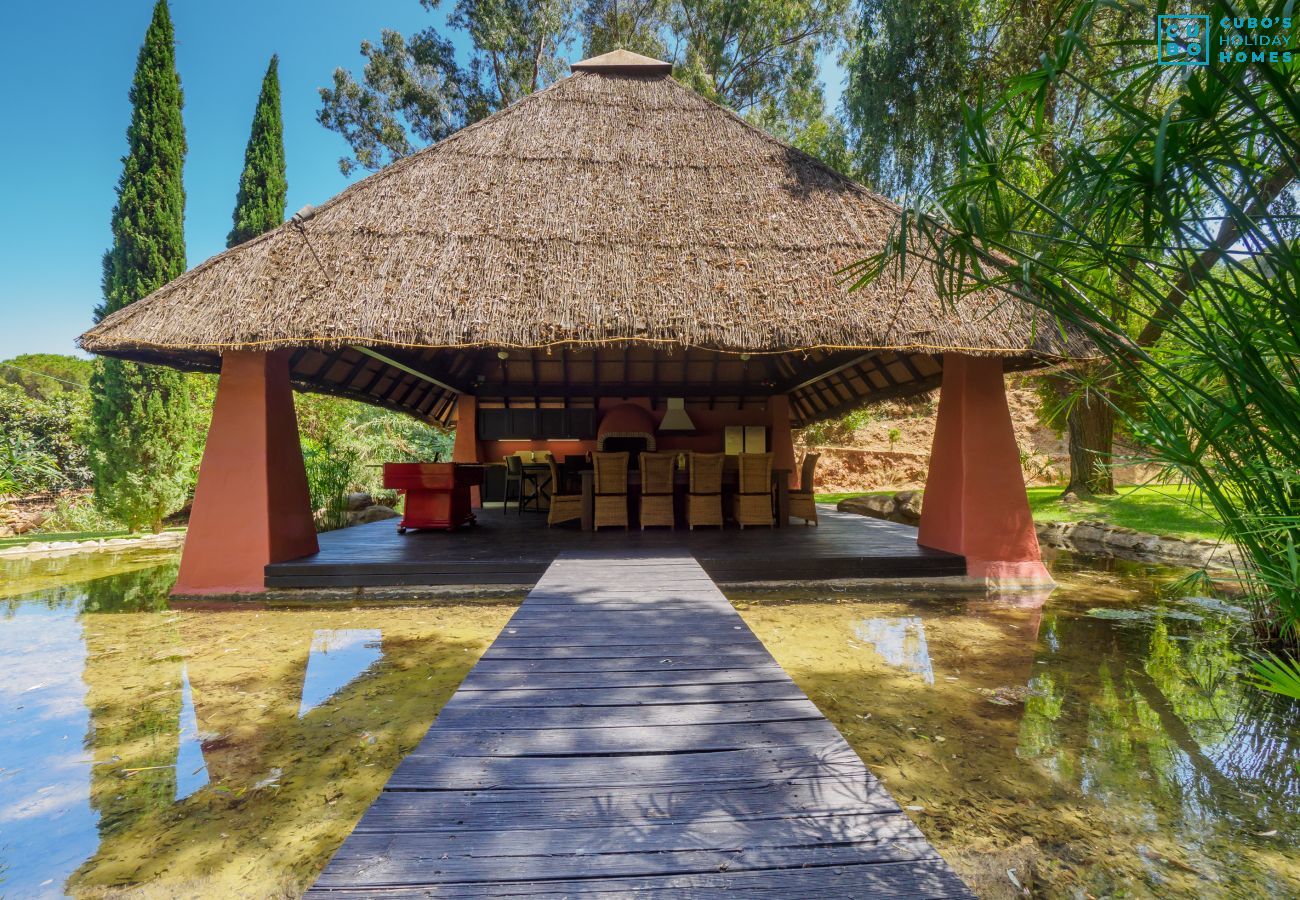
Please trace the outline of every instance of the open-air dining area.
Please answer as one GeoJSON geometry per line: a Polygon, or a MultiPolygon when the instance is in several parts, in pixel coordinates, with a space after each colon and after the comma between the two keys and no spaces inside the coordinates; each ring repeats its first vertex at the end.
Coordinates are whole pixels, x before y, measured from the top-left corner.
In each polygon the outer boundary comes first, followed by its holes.
{"type": "MultiPolygon", "coordinates": [[[[568,455],[558,464],[549,451],[521,451],[504,459],[506,495],[500,501],[503,510],[513,507],[521,515],[527,508],[546,514],[550,526],[577,521],[584,531],[608,527],[688,527],[724,525],[782,527],[790,515],[789,470],[772,467],[772,453],[735,454],[643,450],[637,453],[626,451],[568,455]]],[[[808,500],[801,508],[807,524],[816,524],[816,509],[812,502],[812,479],[817,457],[811,453],[805,466],[805,478],[797,495],[808,500]]]]}

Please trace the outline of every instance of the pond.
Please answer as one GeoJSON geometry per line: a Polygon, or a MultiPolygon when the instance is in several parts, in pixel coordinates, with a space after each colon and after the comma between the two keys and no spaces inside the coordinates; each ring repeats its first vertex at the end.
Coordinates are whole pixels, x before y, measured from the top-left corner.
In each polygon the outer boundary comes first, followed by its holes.
{"type": "Polygon", "coordinates": [[[7,563],[0,570],[0,861],[0,897],[101,896],[105,887],[150,884],[160,896],[293,897],[300,893],[351,829],[403,755],[419,741],[440,708],[513,612],[514,604],[481,602],[411,607],[234,609],[170,608],[166,597],[177,571],[174,554],[138,553],[7,563]]]}
{"type": "MultiPolygon", "coordinates": [[[[842,732],[932,840],[982,896],[1268,896],[1300,896],[1300,708],[1245,687],[1235,637],[1241,621],[1229,602],[1166,596],[1171,572],[1059,559],[1054,568],[1063,585],[1041,610],[1016,609],[974,599],[839,591],[728,593],[760,638],[842,732]]],[[[102,896],[116,888],[147,885],[147,896],[293,897],[315,875],[513,611],[514,603],[485,601],[428,605],[175,608],[166,599],[177,565],[171,553],[138,552],[2,564],[0,579],[0,897],[102,896]]]]}
{"type": "Polygon", "coordinates": [[[1061,586],[1040,611],[998,605],[982,599],[919,598],[902,603],[825,590],[794,595],[728,593],[773,655],[839,729],[932,841],[980,896],[1130,897],[1300,897],[1300,705],[1260,693],[1242,682],[1244,663],[1233,640],[1242,628],[1240,611],[1217,599],[1168,596],[1172,573],[1115,561],[1089,563],[1062,556],[1053,566],[1061,586]]]}

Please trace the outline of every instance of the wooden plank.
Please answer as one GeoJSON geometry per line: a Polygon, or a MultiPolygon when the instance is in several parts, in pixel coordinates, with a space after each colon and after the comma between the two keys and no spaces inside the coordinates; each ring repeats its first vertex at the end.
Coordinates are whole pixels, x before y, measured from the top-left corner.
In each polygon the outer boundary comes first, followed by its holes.
{"type": "Polygon", "coordinates": [[[681,725],[789,721],[821,718],[821,713],[811,701],[801,699],[760,702],[588,707],[547,707],[483,709],[471,704],[441,710],[437,718],[439,729],[522,728],[587,728],[629,725],[681,725]]]}
{"type": "MultiPolygon", "coordinates": [[[[480,691],[454,695],[444,708],[466,704],[482,708],[499,707],[520,707],[569,706],[580,707],[621,706],[644,704],[670,704],[715,703],[724,696],[718,687],[706,684],[604,689],[521,690],[480,691]]],[[[770,700],[799,700],[806,696],[791,682],[786,680],[726,686],[725,699],[735,702],[750,702],[770,700]]]]}
{"type": "Polygon", "coordinates": [[[651,889],[672,896],[703,896],[726,890],[749,896],[966,896],[964,887],[849,746],[779,666],[695,562],[675,554],[662,560],[587,553],[557,558],[444,708],[420,744],[398,765],[381,795],[328,865],[308,896],[621,896],[651,889]]]}
{"type": "Polygon", "coordinates": [[[772,658],[765,652],[743,652],[724,656],[712,654],[698,655],[628,657],[576,660],[567,658],[523,659],[497,656],[481,659],[474,669],[474,674],[506,672],[518,673],[605,672],[647,672],[693,670],[730,669],[737,665],[772,664],[772,658]]]}
{"type": "Polygon", "coordinates": [[[387,791],[380,795],[355,830],[382,832],[513,828],[525,820],[531,828],[566,827],[610,820],[629,825],[693,822],[741,818],[778,818],[803,815],[829,815],[843,812],[890,813],[897,806],[868,773],[854,776],[795,778],[773,783],[752,781],[726,784],[705,783],[660,788],[636,787],[593,790],[591,786],[505,791],[387,791]]]}
{"type": "Polygon", "coordinates": [[[314,889],[308,892],[307,897],[329,897],[333,900],[375,900],[379,898],[437,897],[452,900],[479,900],[485,898],[541,897],[605,900],[647,895],[685,900],[715,898],[721,894],[744,898],[816,898],[820,900],[861,900],[865,898],[968,898],[973,896],[946,864],[939,859],[890,863],[837,865],[829,867],[799,867],[759,870],[694,872],[670,875],[570,880],[496,881],[473,884],[440,885],[426,890],[416,886],[370,888],[314,889]]]}
{"type": "MultiPolygon", "coordinates": [[[[624,852],[565,855],[541,853],[529,856],[504,853],[487,857],[454,854],[441,843],[422,844],[416,835],[382,835],[360,834],[346,842],[317,883],[317,887],[351,886],[359,880],[386,885],[416,885],[506,880],[644,876],[658,874],[833,865],[931,859],[938,855],[923,838],[770,847],[766,846],[685,851],[624,852]]],[[[500,841],[499,850],[508,850],[510,842],[500,841]]]]}
{"type": "Polygon", "coordinates": [[[794,721],[663,725],[620,725],[614,726],[479,730],[437,729],[407,758],[459,756],[514,758],[576,756],[612,756],[620,754],[671,754],[681,752],[709,752],[729,750],[801,747],[809,740],[830,741],[837,735],[834,729],[824,718],[804,719],[794,721]]]}

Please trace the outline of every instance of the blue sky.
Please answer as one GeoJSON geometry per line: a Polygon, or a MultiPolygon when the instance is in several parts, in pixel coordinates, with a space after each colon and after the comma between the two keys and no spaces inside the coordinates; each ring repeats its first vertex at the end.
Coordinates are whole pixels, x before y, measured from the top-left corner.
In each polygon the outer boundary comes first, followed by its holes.
{"type": "MultiPolygon", "coordinates": [[[[74,353],[74,340],[91,322],[91,312],[100,296],[101,257],[110,240],[109,221],[130,112],[127,95],[137,53],[153,8],[152,0],[81,0],[51,6],[25,3],[5,4],[0,32],[10,37],[6,52],[11,89],[7,94],[6,136],[0,143],[0,169],[7,175],[0,204],[0,360],[25,352],[74,353]]],[[[185,169],[187,254],[190,267],[223,250],[254,105],[269,56],[279,52],[288,172],[288,212],[329,199],[349,183],[336,166],[347,145],[315,122],[319,87],[328,84],[335,66],[359,69],[359,43],[389,27],[408,33],[441,21],[441,14],[426,12],[416,0],[222,0],[172,0],[179,69],[185,94],[184,118],[189,148],[185,169]]],[[[839,86],[828,85],[831,100],[838,102],[839,86]]]]}

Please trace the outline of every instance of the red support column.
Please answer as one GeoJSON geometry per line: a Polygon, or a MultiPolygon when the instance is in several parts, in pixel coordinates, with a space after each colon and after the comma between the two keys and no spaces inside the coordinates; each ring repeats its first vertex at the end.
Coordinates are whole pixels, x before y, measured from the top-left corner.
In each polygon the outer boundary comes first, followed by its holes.
{"type": "Polygon", "coordinates": [[[767,407],[770,419],[771,439],[770,450],[773,454],[773,468],[783,468],[789,470],[788,483],[792,489],[798,487],[791,423],[789,399],[788,395],[780,394],[768,397],[767,407]]]}
{"type": "Polygon", "coordinates": [[[944,354],[941,394],[917,543],[966,556],[968,577],[982,580],[990,588],[1039,587],[1054,584],[1043,564],[1025,489],[1018,448],[1006,399],[1001,358],[944,354]]]}
{"type": "MultiPolygon", "coordinates": [[[[481,463],[479,441],[477,435],[477,405],[475,396],[461,394],[457,400],[456,430],[452,461],[463,463],[481,463]]],[[[482,508],[481,488],[474,485],[471,489],[471,507],[482,508]]]]}
{"type": "Polygon", "coordinates": [[[207,438],[178,577],[173,595],[253,593],[265,591],[264,568],[268,563],[292,559],[319,551],[300,445],[288,365],[288,352],[230,351],[224,354],[212,421],[207,438]]]}

